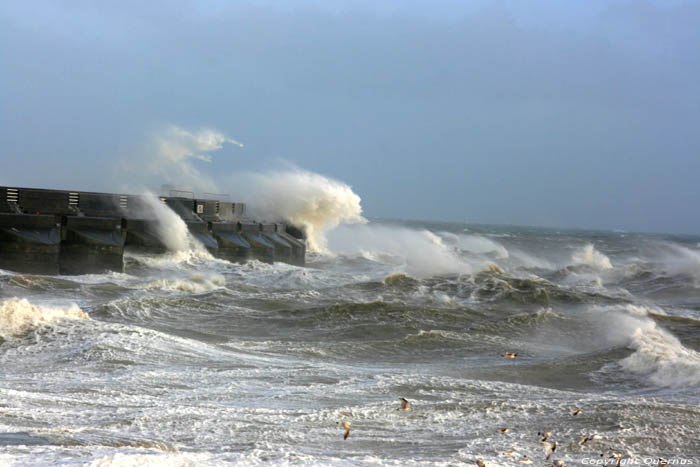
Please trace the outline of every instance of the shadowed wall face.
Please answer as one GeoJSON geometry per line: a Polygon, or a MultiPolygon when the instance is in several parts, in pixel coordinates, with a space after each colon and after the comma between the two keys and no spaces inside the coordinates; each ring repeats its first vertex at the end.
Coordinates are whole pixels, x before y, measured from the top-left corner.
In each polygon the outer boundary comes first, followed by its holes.
{"type": "Polygon", "coordinates": [[[224,176],[235,172],[269,170],[278,157],[348,183],[361,196],[365,215],[376,216],[662,231],[698,231],[700,220],[690,212],[700,196],[700,135],[695,128],[700,116],[700,58],[695,49],[700,40],[700,5],[696,2],[630,2],[614,0],[574,4],[542,0],[533,2],[382,2],[379,7],[369,2],[296,3],[290,7],[277,2],[197,5],[193,2],[94,4],[90,3],[16,2],[0,6],[0,103],[0,156],[3,167],[0,184],[121,192],[123,182],[162,183],[165,175],[187,177],[191,172],[164,173],[156,168],[185,158],[197,169],[196,176],[232,192],[224,176]],[[190,149],[219,149],[209,163],[190,149]],[[170,159],[163,158],[163,135],[175,131],[165,146],[170,159]],[[151,169],[147,177],[134,168],[136,162],[151,169]],[[213,127],[224,133],[198,131],[213,127]]]}

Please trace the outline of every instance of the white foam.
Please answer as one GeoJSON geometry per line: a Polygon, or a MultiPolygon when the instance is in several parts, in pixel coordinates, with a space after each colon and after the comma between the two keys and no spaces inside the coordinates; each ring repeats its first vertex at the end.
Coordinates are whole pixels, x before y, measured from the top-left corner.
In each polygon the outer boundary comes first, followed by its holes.
{"type": "Polygon", "coordinates": [[[586,265],[598,270],[603,270],[612,269],[612,265],[610,259],[605,255],[596,250],[592,244],[588,244],[574,252],[572,256],[572,265],[586,265]]]}
{"type": "Polygon", "coordinates": [[[72,304],[66,307],[62,307],[43,305],[35,305],[31,303],[26,299],[20,299],[15,297],[0,302],[0,337],[7,338],[22,335],[38,327],[52,324],[65,319],[90,319],[88,315],[79,308],[76,304],[72,304]]]}

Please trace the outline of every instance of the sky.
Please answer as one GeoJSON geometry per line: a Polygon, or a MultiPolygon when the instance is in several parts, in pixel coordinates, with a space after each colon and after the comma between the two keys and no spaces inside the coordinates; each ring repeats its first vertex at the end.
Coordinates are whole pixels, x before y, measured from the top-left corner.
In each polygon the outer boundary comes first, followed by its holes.
{"type": "Polygon", "coordinates": [[[264,173],[293,166],[344,182],[359,196],[365,217],[692,233],[700,233],[700,1],[665,0],[519,1],[396,0],[260,1],[27,1],[2,2],[0,6],[0,185],[120,192],[134,180],[179,184],[165,168],[184,157],[204,180],[219,180],[215,189],[242,197],[229,174],[264,173]],[[196,146],[214,149],[205,156],[164,140],[164,135],[197,136],[196,146]],[[175,155],[156,157],[164,147],[177,149],[175,155]]]}

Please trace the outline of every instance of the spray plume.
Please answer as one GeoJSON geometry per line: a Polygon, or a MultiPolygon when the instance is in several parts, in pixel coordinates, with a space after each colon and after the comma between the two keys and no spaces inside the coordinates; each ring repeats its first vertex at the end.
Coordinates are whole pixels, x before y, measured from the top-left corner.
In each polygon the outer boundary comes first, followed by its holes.
{"type": "Polygon", "coordinates": [[[304,228],[307,238],[309,250],[317,252],[328,252],[326,233],[342,223],[367,223],[366,219],[361,214],[360,197],[345,183],[314,173],[298,169],[291,169],[287,171],[272,172],[260,174],[245,174],[237,178],[234,186],[245,187],[243,192],[254,215],[274,220],[284,220],[304,228]]]}
{"type": "Polygon", "coordinates": [[[206,128],[196,131],[191,131],[174,125],[170,125],[154,134],[146,148],[145,153],[140,156],[137,161],[121,161],[121,170],[129,173],[130,183],[145,186],[155,186],[167,183],[202,191],[211,192],[218,189],[217,185],[213,179],[199,171],[195,165],[195,161],[212,162],[211,152],[222,150],[225,144],[230,144],[243,147],[242,143],[228,137],[218,131],[206,128]],[[137,173],[133,167],[139,167],[137,173]]]}

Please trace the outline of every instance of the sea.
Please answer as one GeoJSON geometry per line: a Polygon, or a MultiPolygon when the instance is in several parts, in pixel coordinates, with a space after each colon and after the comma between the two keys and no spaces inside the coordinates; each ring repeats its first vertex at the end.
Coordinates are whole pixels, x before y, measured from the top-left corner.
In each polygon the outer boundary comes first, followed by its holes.
{"type": "Polygon", "coordinates": [[[156,255],[126,251],[124,272],[70,276],[46,276],[0,271],[0,466],[189,466],[262,465],[432,466],[473,465],[501,466],[536,465],[640,465],[700,465],[700,236],[593,231],[373,219],[364,224],[342,225],[327,231],[321,247],[308,253],[306,267],[251,261],[240,265],[217,259],[197,247],[156,255]],[[400,410],[404,397],[410,410],[400,410]]]}

